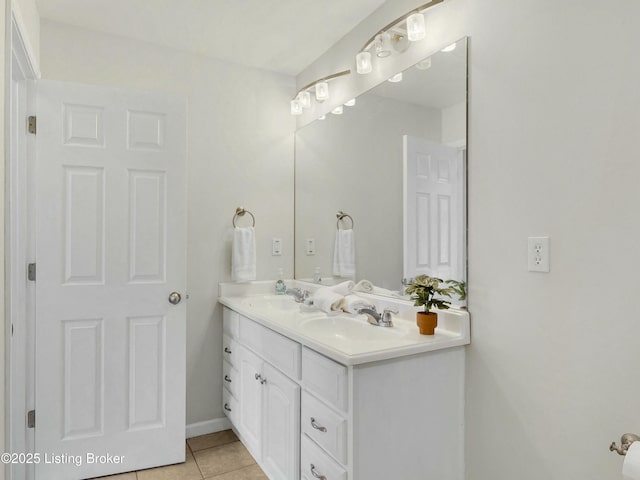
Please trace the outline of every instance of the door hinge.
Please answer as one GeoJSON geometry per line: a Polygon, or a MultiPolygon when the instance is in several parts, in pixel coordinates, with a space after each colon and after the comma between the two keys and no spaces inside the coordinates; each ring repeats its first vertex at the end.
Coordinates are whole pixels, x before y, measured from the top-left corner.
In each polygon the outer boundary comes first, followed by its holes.
{"type": "Polygon", "coordinates": [[[36,424],[36,411],[34,410],[30,410],[27,414],[27,427],[30,428],[35,428],[36,424]]]}
{"type": "Polygon", "coordinates": [[[37,117],[35,116],[28,116],[28,132],[31,134],[36,134],[37,128],[37,117]]]}
{"type": "Polygon", "coordinates": [[[28,268],[27,277],[29,281],[36,281],[36,263],[30,263],[29,265],[28,263],[28,268]]]}

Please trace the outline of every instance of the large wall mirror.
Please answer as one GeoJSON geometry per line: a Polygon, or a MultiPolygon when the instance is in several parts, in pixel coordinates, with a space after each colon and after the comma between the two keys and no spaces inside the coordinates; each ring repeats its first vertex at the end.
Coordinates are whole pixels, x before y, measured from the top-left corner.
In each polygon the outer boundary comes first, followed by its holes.
{"type": "Polygon", "coordinates": [[[349,278],[357,281],[365,279],[382,288],[402,293],[404,280],[423,274],[466,282],[466,181],[467,43],[466,38],[401,72],[400,81],[385,81],[356,99],[355,105],[344,108],[343,115],[330,115],[297,130],[295,148],[295,278],[310,281],[319,275],[328,285],[349,278]],[[355,275],[345,277],[334,274],[334,249],[338,229],[352,229],[355,246],[355,275]],[[349,215],[341,220],[337,218],[339,212],[349,215]]]}

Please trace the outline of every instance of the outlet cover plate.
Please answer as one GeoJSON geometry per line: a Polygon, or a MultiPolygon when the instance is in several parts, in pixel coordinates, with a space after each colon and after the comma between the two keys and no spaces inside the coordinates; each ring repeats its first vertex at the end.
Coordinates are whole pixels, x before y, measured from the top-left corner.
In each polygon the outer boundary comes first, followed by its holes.
{"type": "Polygon", "coordinates": [[[546,273],[550,272],[550,246],[549,237],[528,237],[528,270],[532,272],[541,272],[546,273]]]}

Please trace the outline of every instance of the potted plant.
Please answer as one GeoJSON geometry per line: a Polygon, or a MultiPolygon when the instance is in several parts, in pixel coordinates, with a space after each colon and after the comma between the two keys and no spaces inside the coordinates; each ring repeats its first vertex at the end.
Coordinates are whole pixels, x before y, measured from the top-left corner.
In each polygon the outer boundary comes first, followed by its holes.
{"type": "Polygon", "coordinates": [[[426,335],[433,335],[437,324],[437,313],[429,311],[433,308],[444,310],[449,308],[450,302],[443,298],[450,298],[451,294],[455,292],[454,287],[450,286],[441,279],[424,275],[418,275],[408,283],[404,293],[410,295],[413,301],[415,306],[424,306],[424,311],[416,313],[416,317],[418,326],[421,334],[426,335]]]}

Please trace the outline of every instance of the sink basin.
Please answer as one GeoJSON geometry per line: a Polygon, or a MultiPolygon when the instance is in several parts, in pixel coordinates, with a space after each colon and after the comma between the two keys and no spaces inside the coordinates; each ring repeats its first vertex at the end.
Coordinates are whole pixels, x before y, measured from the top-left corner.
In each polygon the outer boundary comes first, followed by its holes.
{"type": "Polygon", "coordinates": [[[305,335],[332,345],[342,350],[349,349],[365,344],[369,347],[377,347],[384,348],[395,345],[402,340],[406,332],[395,327],[380,327],[369,324],[364,316],[352,317],[344,315],[338,316],[310,319],[302,323],[301,330],[305,335]]]}
{"type": "Polygon", "coordinates": [[[259,310],[275,309],[283,311],[288,311],[299,310],[299,304],[295,302],[291,296],[277,295],[266,295],[262,296],[254,296],[243,299],[242,302],[247,307],[259,310]]]}

